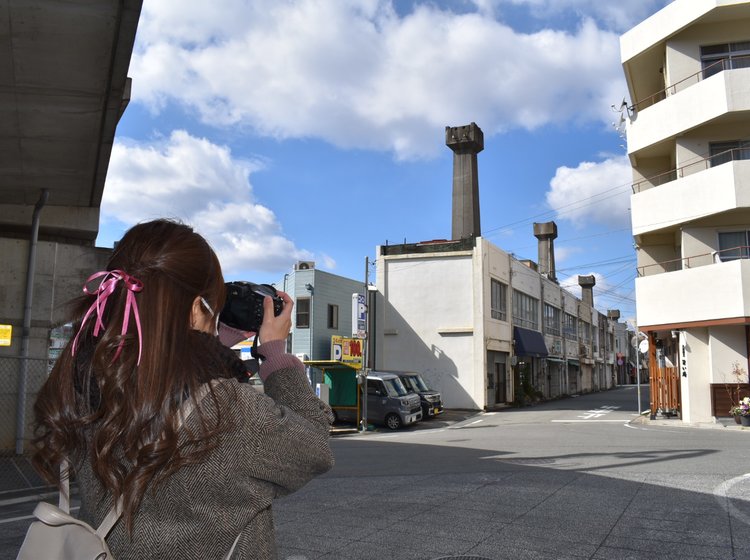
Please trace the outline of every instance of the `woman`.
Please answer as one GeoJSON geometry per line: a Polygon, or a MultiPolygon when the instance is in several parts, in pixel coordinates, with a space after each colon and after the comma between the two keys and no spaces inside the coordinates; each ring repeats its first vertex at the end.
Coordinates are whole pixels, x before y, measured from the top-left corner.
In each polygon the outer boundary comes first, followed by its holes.
{"type": "Polygon", "coordinates": [[[171,558],[188,559],[224,558],[238,537],[232,558],[276,559],[271,501],[276,497],[296,490],[315,476],[331,468],[333,461],[328,442],[331,410],[313,395],[299,360],[283,351],[290,328],[293,301],[283,292],[283,313],[274,317],[272,298],[265,299],[264,318],[259,333],[260,375],[265,383],[265,395],[236,380],[246,374],[244,365],[216,335],[226,291],[218,259],[206,241],[188,226],[166,220],[158,220],[133,226],[115,248],[105,271],[92,276],[84,287],[85,294],[75,305],[73,319],[78,331],[54,367],[35,404],[36,431],[34,465],[48,481],[58,483],[61,463],[69,459],[78,480],[81,503],[80,518],[96,528],[117,499],[122,499],[124,512],[107,539],[115,559],[171,558]],[[180,427],[178,411],[186,400],[195,407],[180,427]]]}

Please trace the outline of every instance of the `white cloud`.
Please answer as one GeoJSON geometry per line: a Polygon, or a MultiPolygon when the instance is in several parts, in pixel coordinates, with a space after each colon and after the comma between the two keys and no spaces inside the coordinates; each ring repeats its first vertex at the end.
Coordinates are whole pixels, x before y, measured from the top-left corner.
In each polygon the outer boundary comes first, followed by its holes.
{"type": "Polygon", "coordinates": [[[126,224],[162,217],[177,218],[193,226],[207,238],[219,256],[226,274],[248,271],[278,272],[288,269],[295,260],[312,260],[312,253],[299,248],[290,240],[284,237],[282,229],[274,213],[254,199],[248,176],[260,167],[261,163],[233,158],[229,149],[183,131],[174,131],[171,136],[150,143],[118,142],[113,147],[101,209],[104,219],[114,219],[126,224]]]}
{"type": "Polygon", "coordinates": [[[520,33],[493,18],[490,2],[482,2],[476,13],[457,14],[443,10],[431,3],[419,5],[408,15],[398,16],[388,0],[363,0],[344,2],[317,0],[240,2],[228,0],[207,3],[191,0],[187,3],[145,2],[130,73],[133,77],[133,100],[147,104],[155,112],[173,100],[196,112],[204,122],[218,126],[240,125],[263,135],[279,138],[318,137],[339,147],[390,150],[399,158],[430,157],[442,151],[441,132],[444,127],[477,122],[488,135],[518,127],[530,129],[550,123],[594,120],[607,127],[611,117],[610,106],[627,92],[619,62],[618,34],[599,29],[593,20],[581,20],[579,28],[571,32],[544,30],[534,33],[520,33]]]}
{"type": "Polygon", "coordinates": [[[554,247],[555,251],[555,262],[557,266],[569,259],[570,257],[583,251],[582,247],[568,246],[556,246],[554,247]]]}
{"type": "Polygon", "coordinates": [[[626,156],[614,156],[600,162],[582,162],[575,168],[563,166],[558,168],[554,177],[550,182],[550,189],[546,194],[546,200],[550,207],[557,212],[556,219],[569,221],[577,226],[582,226],[589,222],[596,222],[613,226],[626,226],[630,224],[629,213],[629,199],[631,191],[632,169],[626,156]]]}

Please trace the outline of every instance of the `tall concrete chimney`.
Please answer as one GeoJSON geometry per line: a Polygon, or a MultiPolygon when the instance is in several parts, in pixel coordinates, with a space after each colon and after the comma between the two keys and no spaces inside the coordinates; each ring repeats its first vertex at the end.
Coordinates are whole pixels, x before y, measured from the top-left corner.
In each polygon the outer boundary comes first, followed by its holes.
{"type": "Polygon", "coordinates": [[[541,223],[533,223],[534,236],[538,239],[538,263],[540,272],[552,281],[557,282],[555,269],[554,240],[557,236],[557,227],[555,221],[541,223]]]}
{"type": "Polygon", "coordinates": [[[593,300],[593,288],[596,284],[595,275],[578,275],[578,283],[581,287],[582,291],[582,300],[586,303],[593,308],[594,305],[593,300]]]}
{"type": "Polygon", "coordinates": [[[477,154],[483,150],[484,144],[482,130],[473,122],[469,125],[457,127],[446,127],[446,145],[454,152],[452,210],[452,240],[481,236],[478,179],[477,154]]]}

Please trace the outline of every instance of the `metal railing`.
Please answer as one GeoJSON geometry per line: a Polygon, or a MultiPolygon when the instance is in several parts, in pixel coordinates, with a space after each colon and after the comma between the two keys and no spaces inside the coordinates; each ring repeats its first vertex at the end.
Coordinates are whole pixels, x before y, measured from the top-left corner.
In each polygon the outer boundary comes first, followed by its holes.
{"type": "Polygon", "coordinates": [[[667,171],[660,174],[643,179],[632,184],[632,190],[634,194],[641,192],[644,186],[653,187],[659,186],[684,177],[691,174],[733,161],[750,160],[750,146],[734,148],[698,159],[678,168],[667,171]]]}
{"type": "Polygon", "coordinates": [[[716,251],[668,260],[637,267],[637,277],[647,276],[646,270],[656,267],[660,267],[663,269],[647,275],[678,271],[697,267],[690,264],[696,265],[696,261],[701,260],[703,263],[696,266],[700,266],[733,260],[744,259],[750,258],[750,247],[746,246],[739,246],[716,251]]]}
{"type": "Polygon", "coordinates": [[[684,78],[655,93],[637,101],[629,107],[629,111],[639,111],[651,106],[682,90],[687,88],[711,76],[726,70],[745,68],[750,67],[750,55],[721,59],[703,68],[699,71],[684,78]]]}

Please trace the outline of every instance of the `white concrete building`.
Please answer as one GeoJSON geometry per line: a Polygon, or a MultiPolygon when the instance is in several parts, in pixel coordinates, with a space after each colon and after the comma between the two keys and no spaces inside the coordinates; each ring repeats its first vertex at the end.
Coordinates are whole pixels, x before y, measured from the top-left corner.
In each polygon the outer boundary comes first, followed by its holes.
{"type": "Polygon", "coordinates": [[[371,351],[374,355],[374,369],[417,370],[442,394],[447,407],[477,409],[490,408],[523,399],[546,398],[608,388],[613,384],[614,353],[604,333],[610,330],[606,316],[562,288],[554,281],[554,271],[539,270],[532,261],[520,261],[481,237],[451,241],[439,241],[378,247],[377,270],[377,295],[373,308],[376,326],[371,351]]]}
{"type": "Polygon", "coordinates": [[[650,376],[675,387],[676,404],[667,405],[661,400],[652,405],[652,412],[675,405],[685,422],[709,422],[728,413],[724,404],[714,405],[712,397],[726,396],[723,384],[734,380],[731,373],[736,363],[744,371],[747,384],[750,307],[750,72],[750,2],[733,0],[677,0],[621,36],[621,56],[630,95],[627,124],[628,153],[633,167],[632,226],[639,260],[636,287],[638,329],[650,337],[650,376]]]}

